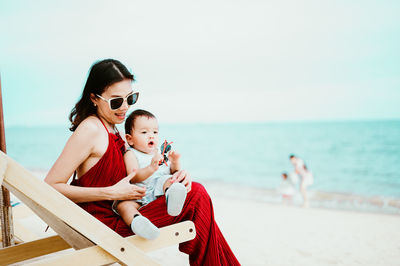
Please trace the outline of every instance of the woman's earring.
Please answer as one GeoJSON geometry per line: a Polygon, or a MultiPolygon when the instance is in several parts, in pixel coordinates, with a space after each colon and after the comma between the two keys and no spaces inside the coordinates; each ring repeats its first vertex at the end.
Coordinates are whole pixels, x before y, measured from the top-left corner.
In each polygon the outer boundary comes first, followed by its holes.
{"type": "Polygon", "coordinates": [[[96,103],[93,103],[95,107],[97,106],[96,103]]]}

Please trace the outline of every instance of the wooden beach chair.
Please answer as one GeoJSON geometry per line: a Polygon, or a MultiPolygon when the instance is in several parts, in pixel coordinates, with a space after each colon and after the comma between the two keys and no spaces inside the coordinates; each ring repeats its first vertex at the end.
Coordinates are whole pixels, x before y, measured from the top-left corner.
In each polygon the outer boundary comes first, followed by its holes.
{"type": "Polygon", "coordinates": [[[187,221],[161,228],[161,235],[155,240],[147,240],[137,236],[124,238],[119,235],[64,196],[49,185],[39,179],[5,154],[0,151],[0,183],[4,186],[52,228],[58,235],[32,241],[0,249],[0,266],[36,258],[30,261],[29,265],[105,265],[117,262],[123,265],[160,265],[144,253],[190,240],[195,238],[195,228],[193,222],[187,221]],[[71,248],[76,249],[69,252],[56,252],[71,248]],[[53,253],[55,254],[38,258],[38,257],[53,253]]]}

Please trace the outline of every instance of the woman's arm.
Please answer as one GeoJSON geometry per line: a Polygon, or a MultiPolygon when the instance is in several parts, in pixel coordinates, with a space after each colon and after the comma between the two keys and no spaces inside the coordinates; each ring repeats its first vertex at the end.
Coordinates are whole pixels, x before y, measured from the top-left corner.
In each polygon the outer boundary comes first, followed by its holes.
{"type": "Polygon", "coordinates": [[[76,129],[67,142],[61,154],[46,176],[45,181],[61,193],[70,199],[75,202],[86,202],[103,200],[128,199],[141,198],[144,194],[143,189],[130,184],[128,179],[130,179],[135,175],[133,173],[116,184],[109,187],[101,187],[91,188],[74,186],[67,184],[68,180],[75,170],[90,159],[94,160],[99,158],[90,158],[97,146],[101,145],[102,140],[97,125],[92,121],[88,121],[86,120],[76,129]]]}

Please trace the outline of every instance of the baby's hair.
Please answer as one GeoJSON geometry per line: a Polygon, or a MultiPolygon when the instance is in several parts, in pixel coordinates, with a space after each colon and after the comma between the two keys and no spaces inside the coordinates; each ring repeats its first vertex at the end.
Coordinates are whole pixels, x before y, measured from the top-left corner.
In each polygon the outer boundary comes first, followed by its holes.
{"type": "Polygon", "coordinates": [[[142,116],[149,118],[156,118],[153,114],[145,110],[140,109],[136,109],[138,110],[133,111],[127,118],[125,122],[125,134],[131,134],[132,129],[134,125],[135,119],[142,116]]]}
{"type": "Polygon", "coordinates": [[[289,157],[291,159],[295,157],[295,155],[294,154],[290,154],[289,157]]]}
{"type": "Polygon", "coordinates": [[[287,173],[285,172],[283,172],[282,175],[285,179],[288,177],[287,173]]]}

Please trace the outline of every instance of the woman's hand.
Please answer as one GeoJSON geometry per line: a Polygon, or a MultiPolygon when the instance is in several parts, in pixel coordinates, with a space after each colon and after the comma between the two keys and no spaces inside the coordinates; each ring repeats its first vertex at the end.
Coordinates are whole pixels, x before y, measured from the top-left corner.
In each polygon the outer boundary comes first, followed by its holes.
{"type": "Polygon", "coordinates": [[[170,179],[171,180],[170,182],[172,183],[179,182],[183,184],[186,188],[188,193],[189,191],[190,193],[192,182],[190,175],[184,170],[180,170],[176,172],[175,172],[170,179]]]}
{"type": "Polygon", "coordinates": [[[140,199],[145,196],[146,188],[140,187],[136,185],[131,184],[130,181],[135,175],[137,173],[134,171],[124,178],[117,183],[110,187],[110,192],[112,201],[113,200],[125,200],[140,199]]]}

